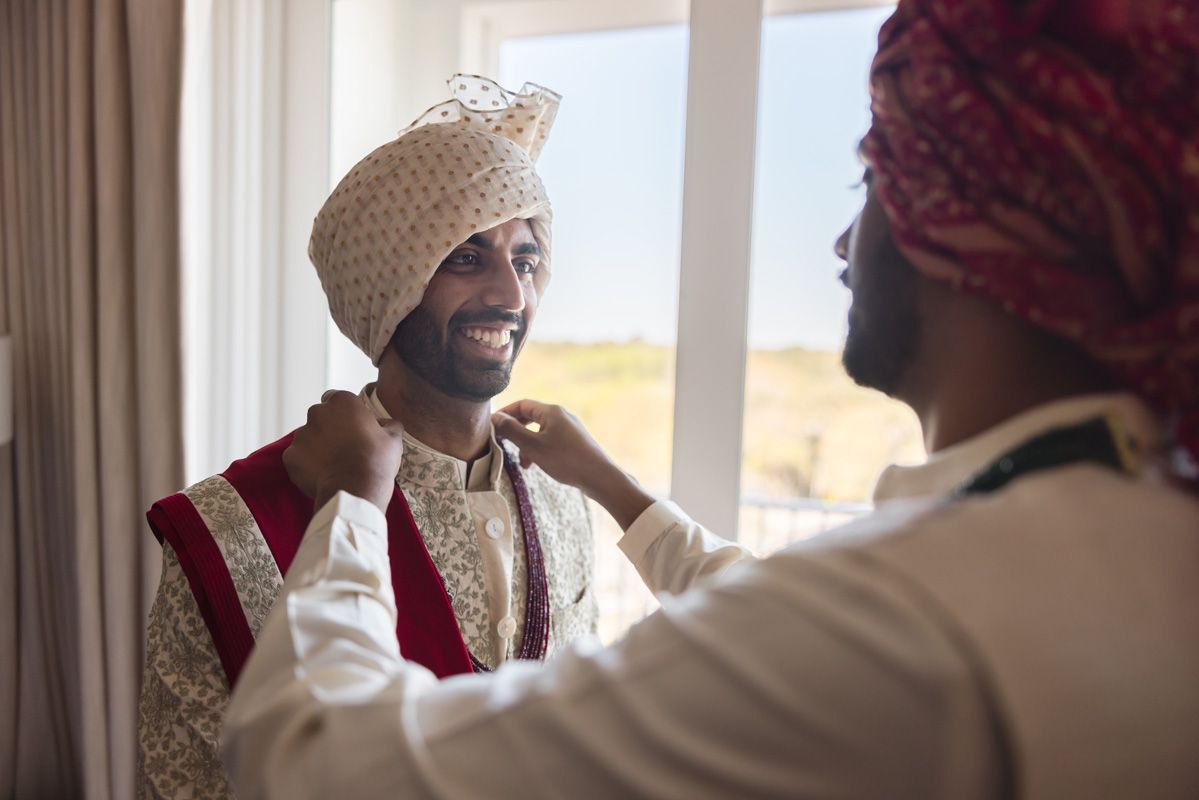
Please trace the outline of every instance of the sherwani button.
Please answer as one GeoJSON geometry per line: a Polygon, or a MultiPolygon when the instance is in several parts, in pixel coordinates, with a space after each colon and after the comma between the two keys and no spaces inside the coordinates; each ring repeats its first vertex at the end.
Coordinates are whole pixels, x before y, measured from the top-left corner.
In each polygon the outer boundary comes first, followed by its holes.
{"type": "Polygon", "coordinates": [[[498,539],[502,534],[504,530],[504,523],[499,517],[493,517],[486,522],[485,529],[488,536],[493,539],[498,539]]]}
{"type": "Polygon", "coordinates": [[[510,615],[505,617],[497,624],[497,632],[500,637],[504,639],[510,639],[514,635],[516,628],[516,620],[510,615]]]}

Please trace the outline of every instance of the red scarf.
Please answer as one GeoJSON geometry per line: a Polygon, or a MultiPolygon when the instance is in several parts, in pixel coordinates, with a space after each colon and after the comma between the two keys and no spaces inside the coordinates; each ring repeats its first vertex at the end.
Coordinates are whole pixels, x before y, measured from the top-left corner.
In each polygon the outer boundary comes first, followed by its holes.
{"type": "MultiPolygon", "coordinates": [[[[472,671],[472,665],[442,580],[427,552],[402,493],[397,486],[387,512],[389,555],[398,616],[397,637],[403,655],[433,671],[439,678],[472,671]]],[[[146,515],[156,536],[174,549],[214,642],[230,686],[234,685],[255,643],[227,566],[216,542],[186,495],[179,492],[156,503],[146,515]]],[[[285,576],[313,514],[313,503],[289,480],[281,456],[292,440],[291,434],[232,464],[222,475],[247,504],[281,572],[285,576]]]]}

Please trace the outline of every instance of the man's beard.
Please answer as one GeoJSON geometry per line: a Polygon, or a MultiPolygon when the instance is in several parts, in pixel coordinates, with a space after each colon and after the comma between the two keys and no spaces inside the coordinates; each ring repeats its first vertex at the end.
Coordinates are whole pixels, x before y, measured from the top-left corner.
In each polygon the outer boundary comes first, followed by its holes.
{"type": "Polygon", "coordinates": [[[878,390],[900,400],[904,381],[913,366],[921,345],[922,329],[917,290],[918,274],[902,257],[874,266],[877,273],[855,291],[849,317],[849,326],[841,360],[846,373],[857,385],[878,390]]]}
{"type": "Polygon", "coordinates": [[[391,343],[401,360],[415,373],[447,396],[477,402],[487,401],[504,390],[510,382],[513,363],[524,341],[525,325],[519,315],[487,312],[454,314],[446,329],[451,332],[469,324],[514,323],[518,326],[512,333],[512,355],[503,362],[477,359],[475,363],[465,363],[451,343],[443,338],[436,324],[424,307],[418,305],[398,326],[391,343]]]}

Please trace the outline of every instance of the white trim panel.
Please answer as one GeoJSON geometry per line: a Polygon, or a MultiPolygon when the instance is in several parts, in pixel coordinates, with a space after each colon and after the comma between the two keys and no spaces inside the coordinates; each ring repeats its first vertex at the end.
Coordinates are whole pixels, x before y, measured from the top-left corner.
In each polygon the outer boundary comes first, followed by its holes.
{"type": "Polygon", "coordinates": [[[736,538],[740,488],[741,441],[746,347],[758,88],[762,17],[762,0],[692,0],[691,9],[677,354],[671,496],[697,520],[725,537],[736,538]]]}

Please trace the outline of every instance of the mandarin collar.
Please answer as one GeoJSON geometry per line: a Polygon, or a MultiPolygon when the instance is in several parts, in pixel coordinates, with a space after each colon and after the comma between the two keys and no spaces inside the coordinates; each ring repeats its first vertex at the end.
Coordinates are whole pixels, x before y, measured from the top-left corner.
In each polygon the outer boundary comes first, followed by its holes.
{"type": "MultiPolygon", "coordinates": [[[[404,448],[401,463],[401,474],[406,474],[413,482],[423,485],[420,475],[429,474],[430,470],[413,470],[413,466],[434,461],[442,468],[450,468],[455,476],[455,486],[465,491],[498,491],[503,464],[503,457],[495,437],[494,426],[489,426],[489,446],[486,452],[468,466],[467,462],[436,450],[411,436],[406,430],[403,434],[404,448]]],[[[358,396],[377,418],[393,419],[378,398],[376,384],[372,382],[366,385],[358,396]]],[[[430,486],[438,485],[435,480],[430,486]]]]}
{"type": "Polygon", "coordinates": [[[1135,394],[1113,393],[1080,396],[1041,405],[1007,420],[973,437],[931,455],[925,463],[914,466],[890,465],[880,476],[873,495],[874,504],[894,499],[947,494],[961,483],[1019,445],[1047,431],[1106,415],[1114,415],[1125,433],[1134,455],[1143,461],[1162,448],[1165,439],[1162,422],[1135,394]]]}

